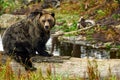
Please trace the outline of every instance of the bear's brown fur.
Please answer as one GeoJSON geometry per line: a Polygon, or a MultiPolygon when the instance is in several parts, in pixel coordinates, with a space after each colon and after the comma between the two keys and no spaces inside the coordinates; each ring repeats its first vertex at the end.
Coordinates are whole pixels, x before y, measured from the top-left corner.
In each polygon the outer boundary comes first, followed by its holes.
{"type": "Polygon", "coordinates": [[[54,13],[49,13],[45,11],[41,10],[36,10],[30,14],[26,19],[22,20],[19,22],[14,24],[5,31],[2,38],[3,48],[6,54],[14,56],[14,58],[19,62],[23,62],[21,63],[25,65],[25,69],[28,70],[33,70],[37,69],[32,66],[32,62],[30,60],[31,56],[29,55],[33,54],[32,55],[36,54],[36,50],[37,51],[39,55],[44,56],[52,56],[46,52],[46,48],[45,45],[50,36],[50,32],[51,28],[55,25],[55,20],[54,13]]]}

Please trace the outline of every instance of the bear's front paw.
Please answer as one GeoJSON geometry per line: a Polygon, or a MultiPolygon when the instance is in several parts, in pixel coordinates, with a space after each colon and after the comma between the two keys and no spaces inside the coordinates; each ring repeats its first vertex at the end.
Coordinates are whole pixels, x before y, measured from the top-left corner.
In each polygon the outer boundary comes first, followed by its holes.
{"type": "Polygon", "coordinates": [[[49,57],[52,57],[53,55],[54,54],[49,54],[48,58],[49,57]]]}
{"type": "Polygon", "coordinates": [[[40,56],[50,57],[54,55],[52,54],[47,53],[49,52],[44,51],[43,51],[39,53],[39,57],[40,56]]]}

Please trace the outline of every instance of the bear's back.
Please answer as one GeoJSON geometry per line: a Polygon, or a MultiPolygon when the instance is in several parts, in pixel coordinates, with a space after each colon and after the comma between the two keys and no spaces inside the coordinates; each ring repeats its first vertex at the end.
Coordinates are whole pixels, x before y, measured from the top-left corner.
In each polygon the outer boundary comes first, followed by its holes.
{"type": "Polygon", "coordinates": [[[21,20],[21,21],[14,24],[7,28],[4,32],[2,38],[3,50],[4,48],[5,53],[9,53],[10,51],[8,50],[13,50],[15,47],[15,43],[18,42],[26,41],[27,38],[29,38],[28,30],[28,26],[26,26],[26,21],[25,20],[21,20]]]}

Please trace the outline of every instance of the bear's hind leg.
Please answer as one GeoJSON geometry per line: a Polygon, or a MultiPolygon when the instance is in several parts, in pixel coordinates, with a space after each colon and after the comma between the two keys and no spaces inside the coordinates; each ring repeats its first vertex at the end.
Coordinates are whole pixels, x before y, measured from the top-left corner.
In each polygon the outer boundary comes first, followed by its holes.
{"type": "Polygon", "coordinates": [[[15,60],[20,63],[25,67],[25,71],[26,70],[29,71],[27,70],[34,71],[37,69],[33,66],[28,53],[26,52],[19,52],[21,51],[17,52],[16,52],[15,56],[16,54],[15,60]]]}

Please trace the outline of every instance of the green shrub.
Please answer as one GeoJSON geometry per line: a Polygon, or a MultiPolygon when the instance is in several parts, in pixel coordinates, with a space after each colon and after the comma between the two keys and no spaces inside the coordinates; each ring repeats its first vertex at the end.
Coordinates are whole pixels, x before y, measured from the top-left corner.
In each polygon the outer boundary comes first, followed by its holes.
{"type": "Polygon", "coordinates": [[[14,9],[19,7],[18,4],[15,3],[15,0],[0,0],[0,15],[2,15],[4,13],[9,13],[13,11],[14,9]]]}

